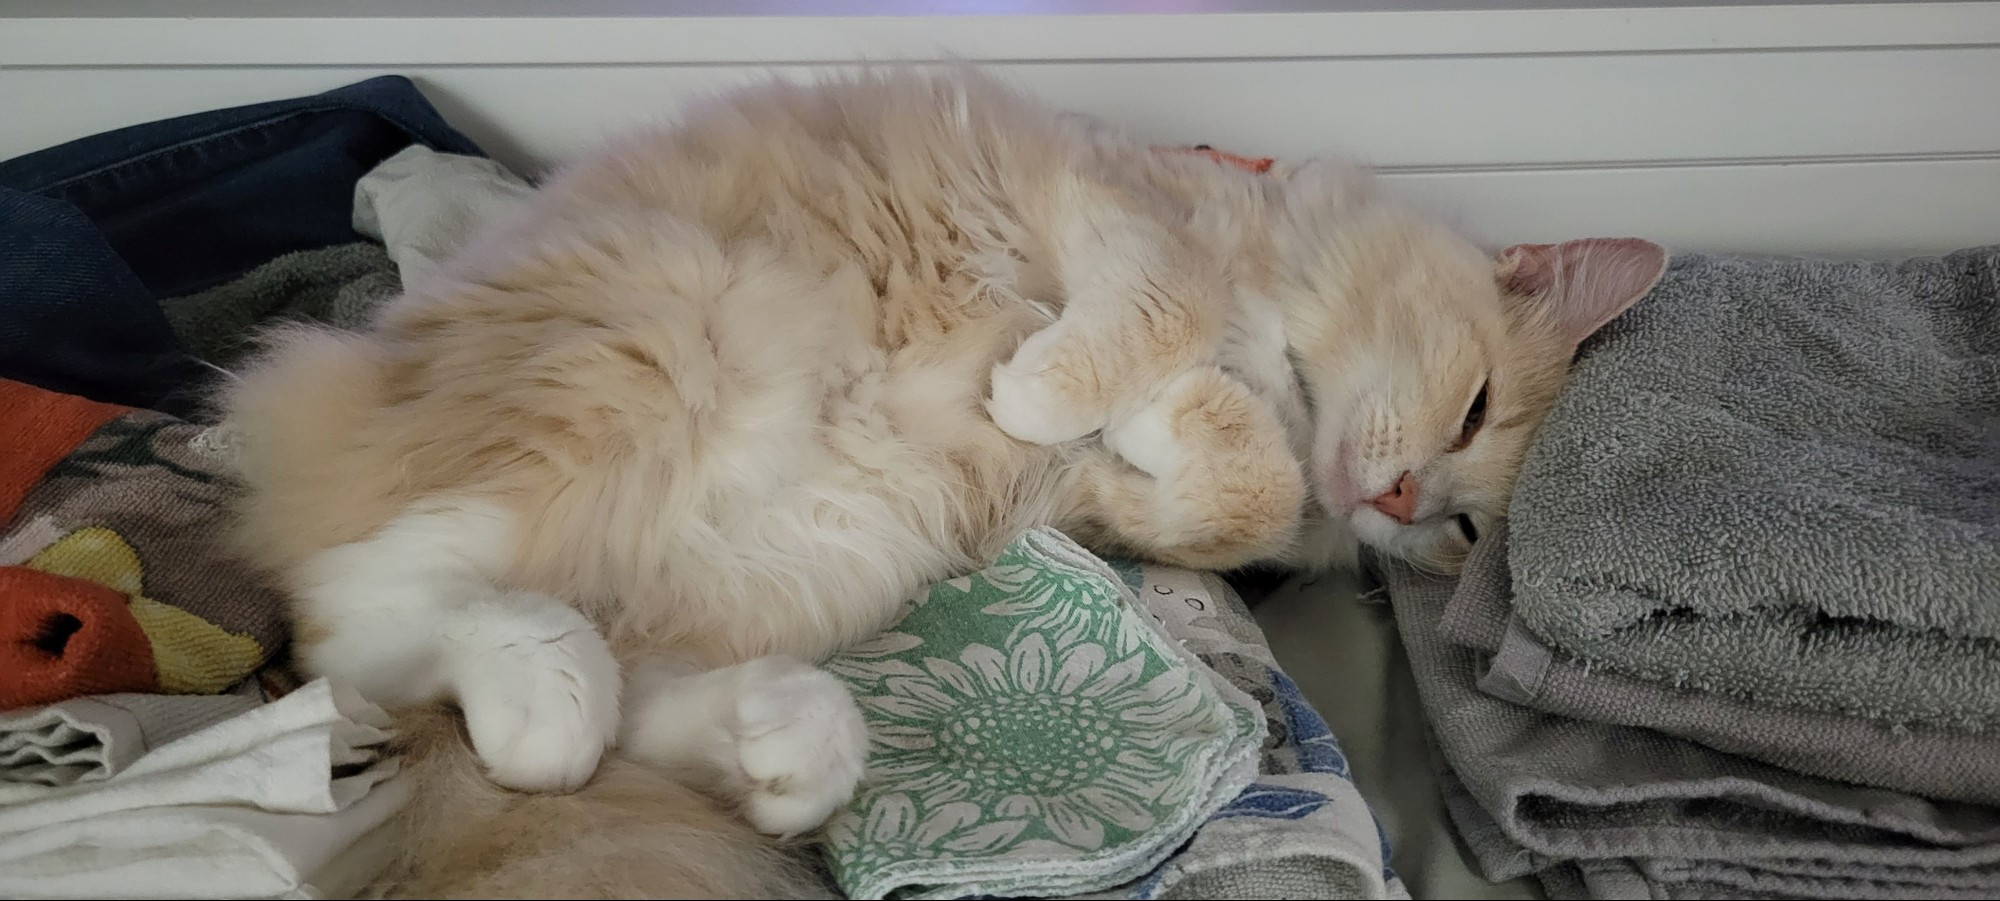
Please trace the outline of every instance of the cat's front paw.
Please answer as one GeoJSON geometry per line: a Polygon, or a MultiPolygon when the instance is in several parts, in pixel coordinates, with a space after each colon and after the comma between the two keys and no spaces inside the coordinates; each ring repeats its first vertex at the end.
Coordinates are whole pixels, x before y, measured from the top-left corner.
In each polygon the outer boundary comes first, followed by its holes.
{"type": "Polygon", "coordinates": [[[473,746],[493,782],[512,789],[533,792],[569,792],[581,787],[593,774],[605,749],[613,742],[619,723],[620,676],[616,661],[595,626],[574,609],[541,595],[506,595],[485,604],[493,615],[469,615],[452,638],[450,662],[455,690],[473,746]]]}
{"type": "Polygon", "coordinates": [[[1009,360],[992,368],[987,412],[997,427],[1014,439],[1038,445],[1054,445],[1081,438],[1104,426],[1107,413],[1099,401],[1080,390],[1075,375],[1064,369],[1054,350],[1063,333],[1058,326],[1051,326],[1029,337],[1009,360]]]}
{"type": "Polygon", "coordinates": [[[1178,376],[1150,403],[1105,430],[1104,443],[1113,453],[1154,479],[1169,480],[1178,476],[1186,464],[1189,453],[1176,431],[1185,427],[1180,421],[1186,414],[1190,393],[1208,388],[1213,376],[1205,370],[1196,369],[1178,376]]]}
{"type": "Polygon", "coordinates": [[[859,708],[849,691],[832,675],[791,657],[766,657],[744,664],[746,678],[734,706],[731,730],[747,819],[760,831],[776,836],[789,836],[815,829],[853,796],[865,769],[868,746],[866,727],[859,708]]]}

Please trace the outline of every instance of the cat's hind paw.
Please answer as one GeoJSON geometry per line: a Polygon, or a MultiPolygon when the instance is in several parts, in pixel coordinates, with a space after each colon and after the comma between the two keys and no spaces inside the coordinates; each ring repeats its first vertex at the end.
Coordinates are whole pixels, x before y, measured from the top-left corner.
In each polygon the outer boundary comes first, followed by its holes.
{"type": "Polygon", "coordinates": [[[505,595],[488,602],[489,610],[472,610],[451,636],[452,679],[473,746],[493,782],[512,789],[531,792],[574,792],[589,779],[618,730],[620,679],[617,663],[595,626],[574,609],[540,595],[505,595]]]}
{"type": "Polygon", "coordinates": [[[831,674],[789,657],[765,657],[742,665],[749,671],[734,705],[731,729],[737,767],[742,780],[745,815],[756,828],[770,835],[789,836],[815,829],[852,798],[865,770],[868,746],[867,731],[858,705],[846,688],[831,674]]]}

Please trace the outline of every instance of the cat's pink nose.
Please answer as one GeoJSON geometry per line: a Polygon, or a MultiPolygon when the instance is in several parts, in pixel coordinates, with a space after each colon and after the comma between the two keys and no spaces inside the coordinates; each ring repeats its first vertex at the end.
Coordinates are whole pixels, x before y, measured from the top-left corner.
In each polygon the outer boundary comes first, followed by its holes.
{"type": "Polygon", "coordinates": [[[1417,500],[1417,483],[1406,470],[1391,488],[1369,502],[1371,506],[1406,526],[1412,522],[1417,500]]]}

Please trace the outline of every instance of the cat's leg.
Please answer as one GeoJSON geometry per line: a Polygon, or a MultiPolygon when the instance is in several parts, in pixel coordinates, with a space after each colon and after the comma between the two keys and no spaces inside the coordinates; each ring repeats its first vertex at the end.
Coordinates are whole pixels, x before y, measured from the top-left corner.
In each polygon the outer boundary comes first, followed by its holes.
{"type": "Polygon", "coordinates": [[[1059,444],[1102,429],[1142,406],[1165,381],[1195,363],[1212,358],[1227,308],[1227,289],[1219,262],[1111,187],[1075,185],[1053,231],[1055,266],[1066,300],[1057,321],[1032,335],[991,376],[989,416],[1008,435],[1034,444],[1059,444]]]}
{"type": "Polygon", "coordinates": [[[844,686],[830,674],[794,658],[773,656],[704,672],[661,657],[634,668],[627,683],[624,726],[618,742],[622,756],[676,771],[703,787],[742,804],[746,816],[761,832],[787,837],[814,829],[852,797],[866,763],[867,734],[858,706],[844,686]]]}
{"type": "Polygon", "coordinates": [[[617,730],[620,681],[617,665],[598,629],[575,609],[545,595],[497,590],[491,578],[503,569],[512,546],[512,517],[494,505],[477,502],[433,503],[404,513],[368,538],[321,553],[304,568],[299,599],[297,655],[306,672],[347,684],[372,701],[389,708],[452,699],[461,707],[474,748],[495,783],[526,791],[573,791],[588,779],[617,730]]]}
{"type": "Polygon", "coordinates": [[[1084,459],[1085,475],[1097,507],[1094,513],[1124,542],[1157,559],[1189,567],[1223,569],[1280,556],[1291,546],[1306,504],[1306,483],[1279,416],[1247,387],[1214,366],[1198,366],[1172,378],[1154,401],[1106,431],[1105,446],[1084,459]]]}

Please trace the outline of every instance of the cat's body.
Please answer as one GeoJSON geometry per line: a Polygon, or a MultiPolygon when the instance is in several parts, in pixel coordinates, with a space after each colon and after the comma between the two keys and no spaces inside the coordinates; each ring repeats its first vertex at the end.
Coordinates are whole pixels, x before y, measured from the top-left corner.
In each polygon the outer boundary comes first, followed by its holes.
{"type": "Polygon", "coordinates": [[[658,772],[736,800],[764,833],[809,831],[852,791],[866,747],[851,700],[810,662],[877,631],[923,585],[980,566],[1023,528],[1052,524],[1101,549],[1215,568],[1265,559],[1316,566],[1351,556],[1355,531],[1389,549],[1436,560],[1463,550],[1454,517],[1498,515],[1525,437],[1551,398],[1573,342],[1652,284],[1642,273],[1615,281],[1622,303],[1564,300],[1565,252],[1533,247],[1500,263],[1382,198],[1356,172],[1336,167],[1264,176],[1129,143],[1100,126],[1053,115],[976,76],[891,74],[805,87],[771,84],[707,106],[674,129],[628,141],[550,181],[521,218],[496,228],[389,309],[367,334],[293,333],[243,376],[228,414],[245,439],[245,550],[297,595],[298,659],[392,707],[456,701],[486,776],[517,789],[582,791],[534,798],[478,785],[466,760],[435,764],[401,878],[410,892],[680,895],[784,892],[758,845],[717,819],[658,772]],[[1438,463],[1478,432],[1464,405],[1502,367],[1521,374],[1490,401],[1502,423],[1471,464],[1438,463]],[[1383,415],[1396,402],[1441,409],[1439,424],[1383,415]],[[1539,305],[1505,306],[1501,289],[1539,270],[1520,292],[1539,305]],[[708,843],[682,861],[658,843],[708,843]]]}

